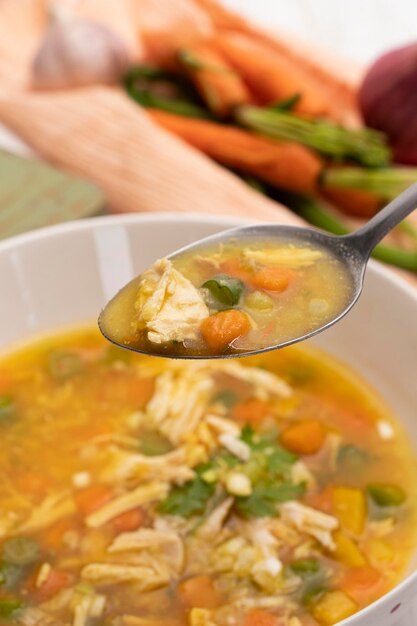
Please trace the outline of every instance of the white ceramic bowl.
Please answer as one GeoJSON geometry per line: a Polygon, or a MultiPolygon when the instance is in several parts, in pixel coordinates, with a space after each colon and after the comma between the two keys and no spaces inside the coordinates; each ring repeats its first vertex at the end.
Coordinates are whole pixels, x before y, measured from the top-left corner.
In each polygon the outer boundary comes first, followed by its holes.
{"type": "MultiPolygon", "coordinates": [[[[93,320],[107,300],[125,283],[159,257],[195,240],[237,225],[236,221],[202,216],[163,214],[141,215],[98,218],[45,229],[11,239],[0,244],[0,352],[36,335],[93,320]]],[[[417,449],[417,293],[393,274],[375,263],[369,265],[363,294],[357,306],[342,322],[314,339],[315,343],[348,364],[370,381],[389,403],[403,423],[417,449]]],[[[417,624],[417,573],[413,562],[407,579],[388,594],[365,610],[343,622],[344,626],[412,626],[417,624]]]]}

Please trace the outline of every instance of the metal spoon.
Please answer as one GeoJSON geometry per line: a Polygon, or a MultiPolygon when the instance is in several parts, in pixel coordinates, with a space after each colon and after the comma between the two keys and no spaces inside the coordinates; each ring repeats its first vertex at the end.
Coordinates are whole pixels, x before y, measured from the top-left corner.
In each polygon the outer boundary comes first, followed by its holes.
{"type": "MultiPolygon", "coordinates": [[[[232,354],[195,356],[182,355],[175,358],[227,358],[244,356],[277,349],[306,339],[330,327],[344,317],[352,308],[359,298],[363,287],[363,281],[368,260],[375,246],[397,225],[417,207],[417,183],[415,183],[391,202],[360,229],[349,235],[335,236],[312,228],[272,224],[263,224],[240,227],[222,232],[198,241],[175,252],[168,257],[172,260],[186,252],[193,251],[197,254],[208,245],[223,243],[232,238],[239,242],[265,238],[269,240],[276,238],[280,243],[289,242],[299,244],[306,244],[326,250],[343,263],[351,280],[351,298],[347,305],[332,319],[320,327],[303,335],[278,344],[251,351],[232,354]]],[[[121,347],[140,352],[145,351],[130,345],[126,345],[116,339],[113,325],[117,316],[117,309],[114,304],[126,288],[123,288],[106,306],[101,313],[98,321],[101,332],[110,341],[121,347]],[[109,307],[113,307],[111,316],[106,316],[109,307]]],[[[157,356],[173,356],[169,354],[145,352],[157,356]]]]}

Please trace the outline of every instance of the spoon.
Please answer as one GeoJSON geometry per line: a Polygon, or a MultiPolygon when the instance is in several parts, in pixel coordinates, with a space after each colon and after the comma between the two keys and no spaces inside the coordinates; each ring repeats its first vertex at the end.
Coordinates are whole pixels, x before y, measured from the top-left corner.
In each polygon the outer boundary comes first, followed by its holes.
{"type": "Polygon", "coordinates": [[[320,327],[316,327],[311,331],[281,343],[244,352],[229,354],[179,355],[165,354],[125,343],[120,340],[120,331],[117,327],[122,320],[120,318],[127,301],[133,313],[135,279],[120,291],[106,306],[101,313],[98,321],[101,332],[107,339],[118,346],[149,355],[196,359],[240,357],[277,349],[307,339],[335,324],[347,314],[358,300],[362,291],[365,272],[368,260],[375,246],[397,225],[417,207],[417,182],[392,201],[361,228],[350,234],[342,236],[335,236],[312,228],[273,224],[260,224],[241,227],[221,232],[193,243],[171,254],[168,259],[173,260],[180,255],[191,252],[198,254],[205,248],[230,241],[231,238],[239,243],[261,239],[275,240],[280,243],[303,244],[326,251],[341,262],[351,282],[350,299],[342,310],[320,327]]]}

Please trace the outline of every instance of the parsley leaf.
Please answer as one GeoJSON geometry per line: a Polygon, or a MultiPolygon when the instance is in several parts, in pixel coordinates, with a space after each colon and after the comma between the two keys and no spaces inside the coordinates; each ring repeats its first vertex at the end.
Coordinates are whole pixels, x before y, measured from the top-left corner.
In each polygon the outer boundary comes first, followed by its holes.
{"type": "Polygon", "coordinates": [[[194,480],[186,482],[183,486],[174,487],[169,494],[166,499],[159,504],[158,509],[161,513],[172,515],[179,515],[183,517],[189,517],[192,515],[204,512],[208,500],[213,496],[215,489],[215,485],[205,482],[198,473],[194,480]]]}
{"type": "Polygon", "coordinates": [[[246,517],[252,517],[277,516],[276,504],[295,499],[303,495],[305,491],[305,485],[301,484],[295,485],[288,482],[277,484],[271,480],[267,479],[258,482],[254,487],[252,494],[247,497],[240,497],[236,498],[236,507],[239,513],[246,517]]]}

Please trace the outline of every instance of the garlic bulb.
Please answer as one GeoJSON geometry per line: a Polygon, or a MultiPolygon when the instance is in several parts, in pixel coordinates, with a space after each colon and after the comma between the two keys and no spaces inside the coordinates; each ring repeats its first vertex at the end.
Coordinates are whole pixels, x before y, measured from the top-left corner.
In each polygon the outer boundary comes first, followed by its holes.
{"type": "Polygon", "coordinates": [[[82,19],[55,8],[52,14],[52,20],[41,46],[35,56],[32,66],[32,85],[37,89],[55,89],[82,86],[99,83],[110,84],[119,81],[129,65],[129,55],[126,47],[119,37],[106,27],[93,21],[82,19]]]}

